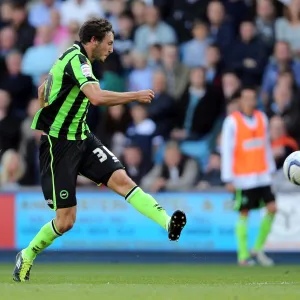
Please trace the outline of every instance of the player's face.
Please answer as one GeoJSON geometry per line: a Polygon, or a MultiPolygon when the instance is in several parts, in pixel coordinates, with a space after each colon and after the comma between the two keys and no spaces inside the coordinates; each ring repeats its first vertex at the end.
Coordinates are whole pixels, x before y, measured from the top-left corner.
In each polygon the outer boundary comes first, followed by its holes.
{"type": "Polygon", "coordinates": [[[93,52],[94,59],[104,62],[106,59],[113,51],[114,36],[112,32],[108,32],[102,42],[97,44],[93,52]]]}
{"type": "Polygon", "coordinates": [[[241,100],[241,106],[242,110],[253,111],[256,107],[257,102],[256,95],[255,91],[248,89],[250,90],[244,90],[242,91],[241,100]]]}

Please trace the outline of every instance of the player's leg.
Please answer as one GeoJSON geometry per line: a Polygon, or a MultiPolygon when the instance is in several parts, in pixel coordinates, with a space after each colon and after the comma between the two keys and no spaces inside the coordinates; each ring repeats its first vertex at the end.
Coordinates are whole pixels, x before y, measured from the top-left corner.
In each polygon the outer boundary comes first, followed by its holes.
{"type": "Polygon", "coordinates": [[[266,256],[263,251],[265,243],[269,234],[270,233],[277,208],[276,206],[275,197],[271,190],[271,186],[261,188],[262,198],[266,206],[266,213],[261,222],[258,235],[255,244],[253,251],[253,254],[256,258],[259,263],[265,266],[271,266],[274,264],[273,260],[266,256]]]}
{"type": "Polygon", "coordinates": [[[40,163],[42,187],[45,199],[50,208],[56,210],[56,217],[52,220],[43,226],[27,247],[17,254],[16,262],[16,266],[13,273],[13,279],[16,281],[24,281],[29,280],[31,267],[36,256],[52,244],[55,239],[59,237],[65,232],[71,229],[75,221],[76,215],[76,181],[79,163],[81,157],[80,152],[75,143],[71,143],[67,141],[59,141],[43,135],[40,150],[40,163]]]}
{"type": "Polygon", "coordinates": [[[124,168],[120,162],[98,139],[91,135],[88,139],[84,162],[80,167],[79,172],[86,177],[98,184],[102,183],[123,197],[137,210],[144,215],[157,223],[169,232],[169,238],[172,240],[178,240],[181,232],[186,223],[186,217],[184,213],[180,211],[176,211],[170,218],[166,212],[156,201],[152,196],[146,193],[131,180],[124,170],[124,168]]]}
{"type": "Polygon", "coordinates": [[[254,261],[251,258],[250,254],[248,250],[248,218],[249,212],[251,208],[251,192],[244,190],[237,190],[235,196],[235,209],[239,211],[239,217],[237,221],[236,226],[235,232],[237,241],[237,249],[238,263],[243,266],[253,265],[254,261]]]}

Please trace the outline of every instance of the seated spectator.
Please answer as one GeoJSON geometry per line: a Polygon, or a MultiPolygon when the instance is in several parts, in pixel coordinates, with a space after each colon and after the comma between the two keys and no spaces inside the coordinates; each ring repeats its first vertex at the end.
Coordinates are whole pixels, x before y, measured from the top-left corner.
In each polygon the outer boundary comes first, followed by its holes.
{"type": "Polygon", "coordinates": [[[221,180],[221,172],[220,170],[221,166],[221,162],[220,153],[216,152],[215,152],[211,154],[209,158],[208,163],[203,173],[204,174],[201,174],[199,183],[197,185],[197,189],[201,190],[213,187],[222,186],[223,184],[221,180]]]}
{"type": "Polygon", "coordinates": [[[209,30],[210,33],[209,36],[212,40],[213,43],[217,44],[225,58],[227,57],[228,52],[232,50],[231,45],[235,38],[235,34],[232,25],[226,18],[224,5],[220,1],[214,0],[209,3],[207,10],[207,16],[210,25],[209,30]]]}
{"type": "Polygon", "coordinates": [[[128,144],[125,148],[121,157],[121,159],[126,171],[135,183],[139,185],[140,184],[143,177],[148,173],[150,169],[148,165],[148,167],[143,164],[144,159],[143,158],[143,154],[140,148],[133,144],[128,144]]]}
{"type": "Polygon", "coordinates": [[[37,36],[40,41],[40,45],[31,47],[25,52],[22,63],[22,73],[29,75],[33,78],[34,85],[38,86],[40,76],[44,73],[48,73],[52,66],[58,57],[58,50],[54,43],[52,42],[53,34],[52,28],[49,26],[38,27],[37,34],[39,35],[37,36]]]}
{"type": "Polygon", "coordinates": [[[205,19],[206,17],[207,6],[210,0],[190,0],[186,1],[178,0],[174,0],[170,1],[166,0],[166,7],[168,18],[168,22],[172,25],[176,32],[178,36],[180,43],[187,41],[192,38],[191,33],[191,28],[192,24],[195,19],[205,19]]]}
{"type": "Polygon", "coordinates": [[[186,191],[191,189],[195,183],[198,173],[198,166],[197,162],[193,159],[181,153],[177,144],[178,143],[170,142],[166,145],[164,156],[164,160],[162,165],[158,165],[154,166],[152,170],[142,179],[141,186],[143,189],[154,193],[162,191],[186,191]]]}
{"type": "MultiPolygon", "coordinates": [[[[69,39],[70,37],[69,31],[67,26],[63,26],[61,23],[61,17],[59,11],[55,9],[54,8],[51,12],[51,25],[53,32],[53,43],[58,47],[59,47],[66,42],[65,41],[69,39]]],[[[37,44],[40,44],[40,41],[36,40],[37,44]]]]}
{"type": "Polygon", "coordinates": [[[130,111],[132,119],[132,123],[129,126],[126,132],[127,137],[129,142],[133,143],[138,146],[141,150],[143,154],[143,164],[146,168],[152,165],[152,162],[154,155],[159,147],[160,147],[163,141],[162,137],[158,135],[157,131],[157,127],[155,123],[148,117],[147,111],[147,107],[142,104],[135,103],[130,106],[130,111]]]}
{"type": "Polygon", "coordinates": [[[32,131],[32,137],[27,140],[25,144],[25,149],[23,158],[26,166],[24,175],[23,175],[21,181],[20,179],[20,184],[26,186],[32,186],[40,184],[40,179],[39,156],[39,152],[40,140],[42,133],[41,131],[33,130],[32,131]]]}
{"type": "Polygon", "coordinates": [[[133,46],[134,28],[134,24],[133,17],[130,12],[124,12],[118,16],[118,24],[119,30],[118,34],[115,34],[114,45],[114,49],[121,55],[126,52],[128,52],[132,50],[133,46]]]}
{"type": "Polygon", "coordinates": [[[15,31],[13,27],[9,26],[5,26],[7,27],[2,28],[0,32],[0,57],[2,58],[15,48],[16,44],[17,36],[15,31]]]}
{"type": "Polygon", "coordinates": [[[270,105],[267,111],[268,118],[270,118],[276,115],[284,118],[288,134],[290,135],[298,141],[300,138],[299,127],[300,129],[300,106],[299,99],[293,95],[291,90],[287,87],[282,85],[277,85],[274,89],[274,95],[273,100],[270,105]]]}
{"type": "Polygon", "coordinates": [[[153,100],[147,107],[148,117],[154,121],[157,127],[157,133],[165,138],[168,138],[174,121],[174,101],[167,93],[166,78],[165,74],[161,71],[156,71],[153,76],[153,90],[155,94],[155,98],[153,100]]]}
{"type": "Polygon", "coordinates": [[[146,15],[145,19],[147,24],[142,25],[136,30],[134,40],[135,48],[139,51],[143,52],[147,52],[150,45],[159,43],[164,44],[171,44],[176,42],[176,34],[173,28],[169,25],[164,22],[160,19],[160,14],[158,8],[154,6],[148,6],[146,9],[146,15]]]}
{"type": "Polygon", "coordinates": [[[167,82],[168,94],[176,101],[180,99],[186,88],[188,84],[189,78],[189,68],[183,65],[179,60],[178,49],[176,45],[165,45],[162,49],[162,69],[165,74],[167,78],[167,82]]]}
{"type": "Polygon", "coordinates": [[[18,149],[20,140],[20,124],[21,120],[12,113],[9,109],[11,103],[11,99],[10,94],[3,90],[0,90],[0,149],[2,150],[0,153],[0,157],[6,150],[11,149],[18,149]]]}
{"type": "Polygon", "coordinates": [[[128,90],[131,91],[135,91],[147,89],[151,89],[152,87],[152,82],[153,70],[148,67],[147,66],[147,59],[145,54],[140,52],[134,52],[132,53],[133,63],[133,67],[134,67],[133,71],[129,74],[128,79],[128,90]]]}
{"type": "Polygon", "coordinates": [[[257,1],[256,14],[255,22],[257,33],[257,35],[264,44],[266,47],[267,51],[267,55],[271,55],[273,50],[273,48],[275,41],[275,8],[273,3],[272,0],[259,0],[261,1],[257,1]]]}
{"type": "Polygon", "coordinates": [[[200,67],[192,69],[190,76],[190,84],[176,107],[176,119],[175,121],[176,127],[171,134],[172,139],[179,140],[198,140],[206,136],[212,130],[216,120],[220,117],[224,106],[223,99],[220,94],[216,93],[212,87],[206,84],[205,69],[200,67]]]}
{"type": "Polygon", "coordinates": [[[287,156],[291,154],[293,152],[298,150],[299,148],[297,143],[296,140],[289,136],[287,134],[284,121],[280,116],[273,116],[270,120],[270,134],[272,150],[276,164],[277,169],[281,169],[287,156]]]}
{"type": "Polygon", "coordinates": [[[103,124],[100,128],[104,131],[100,133],[101,139],[106,146],[118,157],[122,156],[123,151],[126,141],[126,131],[131,122],[131,118],[127,107],[123,105],[118,105],[116,106],[112,106],[108,107],[103,116],[103,124]]]}
{"type": "Polygon", "coordinates": [[[300,2],[297,0],[291,0],[287,7],[285,7],[284,12],[284,17],[277,19],[275,26],[276,39],[281,41],[285,41],[289,44],[294,55],[300,56],[300,2]]]}
{"type": "Polygon", "coordinates": [[[99,1],[93,0],[67,0],[69,1],[64,1],[61,6],[60,13],[61,11],[61,19],[62,25],[67,26],[71,21],[75,21],[79,23],[81,25],[88,19],[92,17],[99,17],[103,16],[103,12],[100,5],[99,1]]]}
{"type": "Polygon", "coordinates": [[[12,16],[13,4],[10,0],[5,0],[7,1],[1,1],[0,6],[0,29],[3,27],[8,26],[11,21],[12,16]]]}
{"type": "Polygon", "coordinates": [[[232,95],[230,99],[227,100],[226,107],[226,115],[229,115],[235,111],[239,110],[239,105],[240,91],[238,90],[232,95]]]}
{"type": "Polygon", "coordinates": [[[277,41],[275,45],[274,52],[274,57],[271,58],[268,64],[265,69],[263,76],[262,87],[261,86],[263,103],[266,104],[272,96],[273,89],[276,84],[277,78],[279,73],[285,70],[290,70],[294,73],[295,81],[298,87],[300,86],[300,63],[292,58],[290,48],[288,43],[281,41],[277,41]]]}
{"type": "Polygon", "coordinates": [[[36,113],[40,108],[39,100],[36,98],[32,98],[34,99],[31,99],[27,108],[27,117],[22,121],[21,126],[21,134],[20,151],[19,149],[20,154],[24,157],[25,156],[26,146],[27,145],[29,140],[31,140],[34,136],[34,132],[36,131],[31,129],[31,125],[34,117],[36,113]]]}
{"type": "Polygon", "coordinates": [[[29,24],[27,16],[27,12],[26,8],[24,4],[15,4],[13,7],[12,17],[12,21],[11,23],[14,28],[16,32],[17,38],[15,47],[23,53],[30,47],[33,45],[35,34],[35,28],[29,24]]]}
{"type": "Polygon", "coordinates": [[[185,43],[181,46],[182,58],[182,63],[189,67],[206,66],[206,50],[210,43],[210,39],[208,37],[208,29],[207,24],[199,20],[196,20],[193,25],[192,33],[193,39],[185,43]]]}
{"type": "Polygon", "coordinates": [[[224,97],[226,102],[230,101],[232,96],[239,90],[241,86],[241,82],[239,78],[234,71],[227,71],[223,73],[222,78],[222,88],[224,97]]]}
{"type": "Polygon", "coordinates": [[[7,71],[6,75],[0,82],[0,89],[5,90],[10,93],[12,100],[11,104],[11,108],[20,118],[24,118],[26,114],[26,109],[30,99],[33,96],[34,90],[32,79],[30,76],[22,74],[21,71],[22,54],[16,51],[11,51],[6,57],[6,67],[7,71]]]}
{"type": "Polygon", "coordinates": [[[61,5],[60,1],[52,0],[44,0],[36,2],[30,9],[29,14],[29,23],[34,27],[49,26],[51,23],[51,12],[54,8],[55,9],[59,10],[61,5]]]}
{"type": "Polygon", "coordinates": [[[248,85],[258,85],[261,81],[261,75],[264,69],[266,63],[267,53],[263,43],[256,37],[255,28],[253,23],[249,21],[243,21],[240,26],[240,38],[233,43],[231,52],[228,56],[227,62],[227,67],[233,69],[239,76],[243,84],[248,85]]]}
{"type": "Polygon", "coordinates": [[[1,160],[0,184],[0,187],[2,191],[12,191],[16,190],[20,187],[19,182],[19,181],[22,177],[25,171],[25,166],[24,162],[22,158],[15,150],[9,149],[3,153],[1,160]]]}
{"type": "Polygon", "coordinates": [[[155,70],[156,69],[161,69],[162,67],[162,63],[161,59],[162,53],[162,46],[159,44],[154,44],[149,47],[147,63],[148,63],[148,67],[149,67],[155,70]]]}
{"type": "Polygon", "coordinates": [[[223,64],[221,60],[221,55],[220,50],[217,45],[213,44],[207,47],[206,54],[205,53],[206,59],[205,58],[206,63],[205,65],[206,69],[206,79],[208,83],[217,88],[221,88],[221,77],[223,64]]]}
{"type": "Polygon", "coordinates": [[[130,7],[133,15],[134,21],[135,26],[137,27],[145,24],[146,22],[146,5],[144,1],[142,0],[133,0],[130,7]]]}
{"type": "MultiPolygon", "coordinates": [[[[114,30],[115,34],[118,34],[120,31],[120,25],[118,21],[120,15],[125,11],[126,7],[126,1],[122,0],[109,0],[108,3],[107,8],[105,14],[106,19],[111,23],[114,30]]],[[[102,8],[102,4],[101,2],[101,6],[102,8]]]]}

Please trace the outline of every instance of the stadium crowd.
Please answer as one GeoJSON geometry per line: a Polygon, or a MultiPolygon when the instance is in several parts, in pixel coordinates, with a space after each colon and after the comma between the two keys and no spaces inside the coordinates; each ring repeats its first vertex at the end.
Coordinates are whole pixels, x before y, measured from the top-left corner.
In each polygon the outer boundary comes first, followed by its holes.
{"type": "MultiPolygon", "coordinates": [[[[300,99],[299,95],[300,77],[300,0],[279,1],[265,0],[221,0],[154,0],[150,1],[134,0],[40,0],[36,1],[16,0],[2,0],[0,5],[0,146],[1,152],[0,189],[7,190],[27,186],[39,185],[39,170],[38,161],[40,132],[30,130],[31,120],[38,109],[37,88],[45,79],[50,68],[60,54],[77,40],[79,27],[84,21],[93,16],[109,18],[115,29],[114,52],[104,64],[94,62],[93,68],[102,88],[120,92],[144,89],[153,89],[156,97],[150,105],[133,104],[125,106],[103,107],[91,106],[87,118],[90,129],[121,159],[131,177],[145,189],[152,192],[200,189],[221,186],[219,144],[221,127],[225,116],[237,108],[236,93],[241,86],[255,86],[257,90],[258,108],[265,111],[270,120],[270,134],[273,152],[279,170],[282,166],[284,159],[288,154],[297,149],[300,141],[300,99]]],[[[86,186],[92,183],[79,176],[77,184],[86,186]]]]}

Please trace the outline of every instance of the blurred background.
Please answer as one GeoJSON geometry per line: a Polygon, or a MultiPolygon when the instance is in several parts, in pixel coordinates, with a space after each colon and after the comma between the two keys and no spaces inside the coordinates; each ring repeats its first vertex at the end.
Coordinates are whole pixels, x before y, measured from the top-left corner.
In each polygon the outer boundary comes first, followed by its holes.
{"type": "MultiPolygon", "coordinates": [[[[257,86],[257,107],[266,113],[270,120],[270,133],[273,152],[278,171],[274,178],[279,210],[266,248],[281,260],[297,258],[287,253],[300,251],[300,191],[284,179],[281,170],[285,157],[297,149],[300,141],[300,0],[224,0],[220,1],[200,0],[33,0],[1,0],[0,5],[0,248],[5,251],[0,260],[8,260],[16,250],[26,246],[35,234],[54,214],[48,209],[41,193],[38,161],[40,132],[30,130],[31,120],[38,109],[37,88],[59,55],[77,39],[80,25],[92,16],[110,19],[115,31],[114,52],[104,64],[94,62],[93,69],[102,89],[121,92],[152,88],[156,96],[150,105],[131,104],[126,106],[104,107],[90,107],[87,119],[90,128],[123,162],[129,175],[145,190],[154,194],[158,201],[169,211],[180,208],[186,211],[189,222],[179,243],[169,243],[165,232],[137,213],[119,197],[103,187],[97,187],[84,178],[78,177],[78,217],[74,229],[52,245],[52,250],[66,250],[72,253],[64,258],[88,259],[93,256],[78,256],[78,251],[94,251],[96,259],[111,260],[167,259],[177,258],[201,261],[235,259],[236,242],[234,236],[234,226],[237,215],[232,209],[232,196],[224,190],[220,177],[220,163],[219,142],[222,123],[227,114],[237,108],[232,96],[243,85],[257,86]],[[172,253],[168,257],[156,254],[162,251],[172,253]],[[97,255],[97,251],[105,251],[106,255],[97,255]],[[115,250],[124,253],[115,257],[115,250]]],[[[252,213],[249,231],[250,241],[254,239],[263,210],[252,213]]]]}

